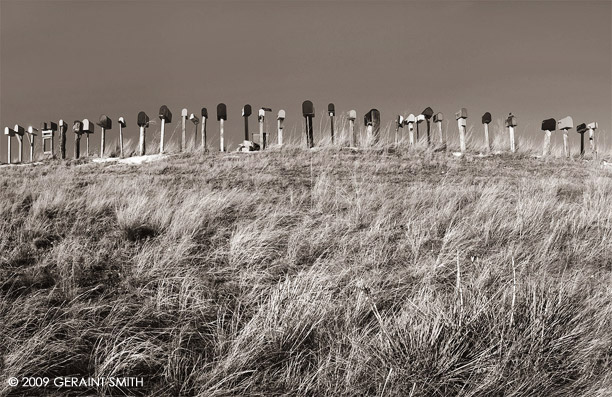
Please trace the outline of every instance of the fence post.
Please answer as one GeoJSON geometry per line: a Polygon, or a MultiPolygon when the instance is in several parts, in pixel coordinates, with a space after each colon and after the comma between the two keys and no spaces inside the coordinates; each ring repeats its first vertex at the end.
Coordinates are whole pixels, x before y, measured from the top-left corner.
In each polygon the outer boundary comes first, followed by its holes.
{"type": "Polygon", "coordinates": [[[455,115],[456,119],[458,123],[458,127],[460,135],[460,149],[462,154],[466,152],[466,120],[468,116],[466,108],[461,108],[455,115]]]}

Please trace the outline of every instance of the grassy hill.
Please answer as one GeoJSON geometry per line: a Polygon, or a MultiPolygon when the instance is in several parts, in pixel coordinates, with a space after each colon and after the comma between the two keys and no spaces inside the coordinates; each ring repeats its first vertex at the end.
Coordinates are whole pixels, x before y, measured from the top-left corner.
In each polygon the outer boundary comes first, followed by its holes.
{"type": "Polygon", "coordinates": [[[459,158],[445,152],[382,148],[360,151],[327,147],[308,151],[293,146],[254,154],[190,153],[139,166],[52,160],[43,166],[1,168],[0,176],[0,395],[90,394],[97,390],[24,389],[7,386],[10,376],[144,376],[143,389],[99,388],[99,394],[188,395],[348,395],[443,396],[612,395],[612,170],[591,161],[533,158],[525,154],[459,158]]]}

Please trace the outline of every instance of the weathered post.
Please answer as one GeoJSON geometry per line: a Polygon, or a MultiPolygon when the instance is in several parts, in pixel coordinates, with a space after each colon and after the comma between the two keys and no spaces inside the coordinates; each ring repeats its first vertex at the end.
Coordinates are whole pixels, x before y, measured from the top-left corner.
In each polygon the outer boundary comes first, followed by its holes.
{"type": "Polygon", "coordinates": [[[364,125],[366,128],[366,145],[364,146],[369,146],[372,144],[373,138],[373,128],[372,115],[371,110],[364,115],[364,125]]]}
{"type": "Polygon", "coordinates": [[[147,114],[143,111],[138,113],[137,124],[140,130],[139,137],[139,155],[143,157],[146,153],[146,129],[149,125],[149,118],[147,114]]]}
{"type": "Polygon", "coordinates": [[[30,162],[33,162],[34,154],[34,146],[35,140],[34,142],[35,137],[37,134],[36,133],[38,130],[32,126],[29,126],[26,132],[28,137],[30,148],[30,162]]]}
{"type": "Polygon", "coordinates": [[[350,110],[348,114],[350,140],[352,148],[357,146],[357,142],[355,130],[356,110],[350,110]]]}
{"type": "MultiPolygon", "coordinates": [[[[159,110],[159,117],[161,121],[160,134],[160,154],[163,154],[165,150],[165,123],[172,123],[172,113],[166,105],[162,105],[159,110]]],[[[147,128],[149,120],[147,115],[147,128]]]]}
{"type": "Polygon", "coordinates": [[[426,121],[427,125],[427,145],[429,146],[431,145],[430,128],[430,120],[434,114],[433,110],[429,107],[428,107],[423,110],[421,114],[423,115],[426,121]]]}
{"type": "Polygon", "coordinates": [[[314,105],[311,101],[307,100],[302,103],[302,108],[303,116],[305,119],[306,131],[307,147],[310,148],[314,147],[314,140],[312,120],[315,115],[314,105]]]}
{"type": "Polygon", "coordinates": [[[18,161],[19,163],[23,163],[23,140],[25,132],[25,128],[19,125],[17,123],[14,127],[14,131],[18,141],[18,161]]]}
{"type": "Polygon", "coordinates": [[[94,133],[95,125],[87,119],[83,119],[83,131],[86,135],[86,156],[89,157],[90,153],[90,147],[89,142],[90,134],[94,133]]]}
{"type": "Polygon", "coordinates": [[[122,158],[124,157],[123,146],[123,138],[122,129],[126,127],[126,123],[124,118],[123,117],[119,117],[118,121],[119,127],[119,139],[120,153],[120,157],[122,158]]]}
{"type": "Polygon", "coordinates": [[[334,134],[335,130],[334,122],[335,112],[335,106],[333,103],[329,103],[328,106],[328,114],[330,118],[331,138],[331,140],[332,146],[335,142],[335,138],[334,134]]]}
{"type": "Polygon", "coordinates": [[[191,113],[189,117],[189,118],[192,122],[194,125],[194,137],[192,149],[193,151],[197,146],[197,126],[199,123],[199,119],[195,114],[191,113]]]}
{"type": "Polygon", "coordinates": [[[587,125],[587,126],[589,133],[589,137],[591,153],[593,157],[593,158],[597,158],[597,154],[596,147],[594,139],[594,130],[598,128],[598,123],[596,122],[592,122],[587,125]]]}
{"type": "Polygon", "coordinates": [[[250,104],[247,104],[243,106],[241,113],[244,120],[244,146],[248,145],[248,142],[251,141],[249,131],[249,122],[248,118],[252,113],[252,108],[250,104]]]}
{"type": "Polygon", "coordinates": [[[439,112],[433,116],[433,122],[437,124],[439,136],[439,141],[441,145],[444,145],[445,143],[442,130],[443,113],[439,112]]]}
{"type": "Polygon", "coordinates": [[[187,149],[186,148],[186,122],[188,115],[188,110],[184,107],[181,112],[181,137],[180,148],[180,152],[182,152],[187,149]]]}
{"type": "Polygon", "coordinates": [[[7,154],[7,163],[10,164],[12,163],[12,157],[11,146],[12,140],[11,138],[16,135],[15,131],[9,127],[5,127],[4,134],[8,137],[7,154]]]}
{"type": "Polygon", "coordinates": [[[259,133],[260,147],[263,151],[266,147],[267,149],[269,139],[268,138],[268,132],[264,130],[265,112],[270,112],[273,110],[270,108],[263,107],[258,111],[259,133]]]}
{"type": "Polygon", "coordinates": [[[203,152],[207,151],[207,141],[206,143],[207,138],[206,136],[207,134],[206,127],[208,115],[207,108],[205,108],[205,107],[201,109],[202,122],[201,133],[202,137],[200,138],[202,139],[201,144],[203,152]]]}
{"type": "Polygon", "coordinates": [[[491,147],[489,135],[489,130],[488,126],[492,120],[492,116],[489,112],[485,112],[487,113],[484,113],[481,120],[484,128],[485,142],[486,153],[491,151],[491,147]]]}
{"type": "Polygon", "coordinates": [[[105,134],[106,130],[110,130],[112,127],[112,120],[108,117],[106,115],[102,115],[101,114],[99,122],[96,124],[101,127],[101,142],[100,153],[99,157],[101,158],[104,157],[105,149],[105,134]]]}
{"type": "Polygon", "coordinates": [[[568,130],[572,128],[573,128],[573,120],[570,115],[558,121],[558,129],[563,130],[564,146],[564,151],[566,158],[570,158],[570,152],[568,136],[568,130]]]}
{"type": "Polygon", "coordinates": [[[468,116],[466,108],[461,108],[455,115],[456,119],[458,123],[458,127],[460,135],[460,150],[462,154],[466,152],[466,120],[468,116]]]}
{"type": "Polygon", "coordinates": [[[554,118],[543,120],[541,126],[541,130],[545,133],[543,146],[543,150],[542,155],[547,157],[550,153],[550,149],[551,137],[552,131],[555,131],[557,122],[554,118]]]}
{"type": "Polygon", "coordinates": [[[376,109],[371,109],[370,114],[371,112],[371,117],[373,129],[372,128],[373,143],[376,144],[379,142],[380,138],[380,133],[381,123],[380,112],[376,109]]]}
{"type": "Polygon", "coordinates": [[[398,137],[400,128],[403,128],[403,123],[404,121],[403,116],[399,115],[398,115],[396,120],[395,137],[395,138],[394,142],[396,146],[399,142],[398,137]]]}
{"type": "Polygon", "coordinates": [[[420,139],[420,135],[419,126],[422,122],[426,120],[425,116],[422,114],[420,114],[416,116],[416,137],[417,143],[420,139]]]}
{"type": "Polygon", "coordinates": [[[581,123],[583,124],[579,124],[576,128],[577,133],[579,133],[581,137],[581,145],[580,156],[583,157],[585,152],[584,141],[584,135],[587,131],[587,128],[586,123],[581,123]]]}
{"type": "Polygon", "coordinates": [[[223,152],[225,151],[224,138],[224,123],[227,119],[227,111],[225,103],[221,103],[217,105],[217,120],[219,121],[220,125],[220,151],[223,152]]]}
{"type": "Polygon", "coordinates": [[[278,138],[277,136],[278,141],[278,145],[281,146],[283,145],[283,131],[284,127],[285,111],[281,109],[278,113],[277,118],[277,130],[278,138]]]}
{"type": "Polygon", "coordinates": [[[59,120],[59,124],[58,126],[60,134],[60,158],[62,159],[66,159],[66,139],[67,125],[63,120],[59,120]]]}
{"type": "Polygon", "coordinates": [[[72,128],[75,135],[74,157],[77,160],[80,156],[80,144],[81,136],[83,132],[82,127],[82,122],[79,120],[75,120],[72,128]]]}
{"type": "Polygon", "coordinates": [[[416,118],[413,114],[409,114],[405,121],[406,125],[408,126],[409,138],[409,144],[414,147],[415,142],[414,129],[414,125],[416,122],[416,118]]]}
{"type": "Polygon", "coordinates": [[[517,125],[517,121],[515,116],[510,113],[506,120],[505,124],[509,131],[510,141],[511,152],[514,153],[516,152],[515,136],[514,129],[517,125]]]}
{"type": "Polygon", "coordinates": [[[54,122],[44,122],[41,126],[42,147],[43,151],[43,155],[53,157],[54,155],[54,135],[58,128],[57,124],[54,122]]]}

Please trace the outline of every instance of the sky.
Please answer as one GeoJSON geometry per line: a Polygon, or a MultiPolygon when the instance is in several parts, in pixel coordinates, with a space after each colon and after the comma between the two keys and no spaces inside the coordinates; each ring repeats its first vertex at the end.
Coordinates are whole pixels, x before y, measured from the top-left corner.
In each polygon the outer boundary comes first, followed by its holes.
{"type": "MultiPolygon", "coordinates": [[[[359,121],[370,108],[379,108],[383,124],[393,121],[398,114],[419,113],[428,105],[449,120],[449,134],[457,132],[453,114],[461,107],[468,108],[468,126],[480,131],[480,116],[488,110],[498,120],[512,112],[518,119],[517,135],[541,138],[540,124],[543,119],[572,116],[575,123],[598,121],[600,134],[610,135],[612,124],[612,1],[158,1],[72,1],[0,0],[0,126],[38,126],[44,121],[87,119],[97,121],[102,113],[114,119],[113,129],[107,133],[107,142],[118,138],[117,117],[124,116],[128,125],[124,132],[128,138],[137,139],[136,115],[141,110],[157,121],[159,107],[166,104],[173,113],[171,132],[180,124],[181,108],[199,115],[201,107],[209,108],[208,137],[213,149],[218,147],[217,103],[227,104],[226,141],[232,149],[243,139],[242,105],[249,103],[255,110],[267,106],[274,110],[268,119],[271,130],[275,128],[276,112],[282,108],[287,112],[285,134],[302,134],[301,102],[308,99],[316,105],[315,130],[324,122],[328,102],[334,102],[338,115],[356,109],[359,121]]],[[[147,130],[147,141],[159,136],[159,123],[147,130]]],[[[3,136],[0,140],[0,161],[6,161],[6,140],[3,136]]],[[[72,133],[70,129],[67,153],[72,154],[72,133]]],[[[250,131],[256,130],[256,117],[251,116],[250,131]]],[[[166,133],[176,142],[180,134],[166,133]]],[[[570,135],[577,143],[578,133],[570,135]]]]}

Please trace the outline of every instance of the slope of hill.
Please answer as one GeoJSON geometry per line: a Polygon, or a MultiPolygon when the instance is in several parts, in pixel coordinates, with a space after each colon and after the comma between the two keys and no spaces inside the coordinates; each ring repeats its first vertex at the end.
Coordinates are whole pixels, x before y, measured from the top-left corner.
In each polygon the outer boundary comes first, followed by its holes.
{"type": "Polygon", "coordinates": [[[309,151],[290,147],[256,154],[184,154],[141,165],[55,161],[32,167],[4,167],[0,174],[0,394],[18,395],[87,393],[153,395],[515,395],[610,395],[612,384],[612,171],[594,162],[534,159],[525,155],[459,158],[443,152],[377,149],[368,151],[328,148],[309,151]],[[6,381],[12,377],[144,377],[143,388],[11,388],[6,381]]]}

